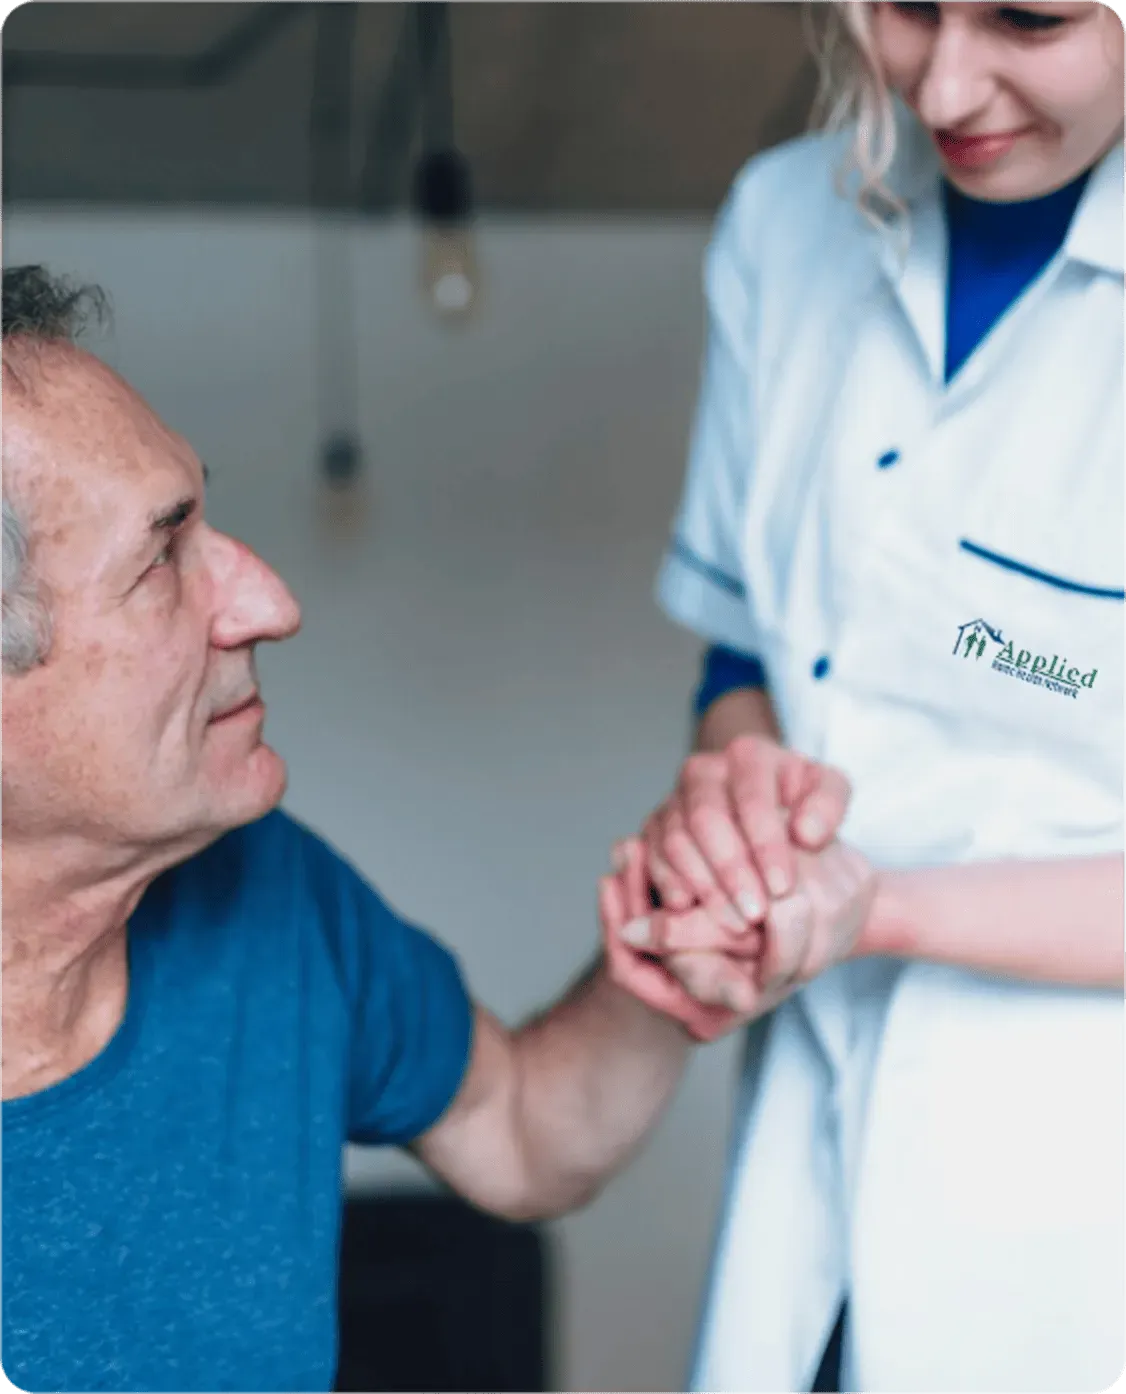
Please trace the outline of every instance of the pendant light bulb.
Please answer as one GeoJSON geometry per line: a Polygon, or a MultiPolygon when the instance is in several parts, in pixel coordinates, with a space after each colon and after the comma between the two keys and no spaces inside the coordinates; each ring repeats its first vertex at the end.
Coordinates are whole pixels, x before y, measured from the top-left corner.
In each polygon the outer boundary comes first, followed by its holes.
{"type": "Polygon", "coordinates": [[[416,174],[414,194],[415,210],[422,227],[421,275],[424,292],[433,312],[446,321],[463,320],[473,309],[479,289],[473,221],[472,189],[467,162],[455,148],[430,151],[421,158],[416,174]]]}

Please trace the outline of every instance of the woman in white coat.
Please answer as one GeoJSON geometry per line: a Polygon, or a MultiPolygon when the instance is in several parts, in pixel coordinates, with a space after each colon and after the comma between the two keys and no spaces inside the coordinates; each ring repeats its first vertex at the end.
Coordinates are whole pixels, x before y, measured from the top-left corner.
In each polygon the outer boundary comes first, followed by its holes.
{"type": "Polygon", "coordinates": [[[1115,13],[1097,4],[848,4],[835,6],[831,129],[752,159],[723,209],[708,258],[709,344],[686,489],[658,589],[665,611],[709,642],[699,695],[698,752],[645,830],[649,875],[666,908],[626,928],[631,950],[670,955],[652,968],[652,998],[706,1037],[781,1004],[750,1035],[725,1204],[692,1383],[701,1390],[794,1390],[833,1386],[818,1369],[833,1327],[845,1330],[841,1390],[1096,1390],[1117,1380],[1124,1362],[1123,789],[1123,31],[1115,13]]]}

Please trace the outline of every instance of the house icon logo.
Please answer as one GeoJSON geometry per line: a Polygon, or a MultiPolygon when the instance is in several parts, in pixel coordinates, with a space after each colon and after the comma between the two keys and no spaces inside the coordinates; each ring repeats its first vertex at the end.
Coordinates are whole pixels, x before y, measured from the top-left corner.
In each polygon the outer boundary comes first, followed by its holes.
{"type": "Polygon", "coordinates": [[[979,659],[985,655],[987,638],[1000,645],[1004,643],[1001,632],[979,618],[963,624],[958,628],[956,641],[953,651],[954,656],[979,659]]]}

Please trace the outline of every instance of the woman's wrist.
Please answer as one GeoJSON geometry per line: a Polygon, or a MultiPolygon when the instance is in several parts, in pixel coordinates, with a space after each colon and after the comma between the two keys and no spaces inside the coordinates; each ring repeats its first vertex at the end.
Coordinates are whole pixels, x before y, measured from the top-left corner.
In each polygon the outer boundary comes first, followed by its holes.
{"type": "Polygon", "coordinates": [[[917,887],[911,873],[900,871],[881,871],[876,874],[875,892],[869,912],[850,957],[886,956],[904,958],[912,958],[915,941],[917,887]]]}

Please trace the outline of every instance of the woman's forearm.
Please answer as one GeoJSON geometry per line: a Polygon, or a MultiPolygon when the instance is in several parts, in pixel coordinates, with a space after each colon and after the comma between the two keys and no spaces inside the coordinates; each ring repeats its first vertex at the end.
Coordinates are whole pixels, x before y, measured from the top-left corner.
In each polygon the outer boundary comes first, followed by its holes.
{"type": "Polygon", "coordinates": [[[879,879],[875,904],[856,951],[857,955],[878,954],[956,965],[1019,979],[1092,987],[1123,987],[1123,858],[1119,853],[1095,857],[1023,862],[1007,861],[883,873],[879,879]]]}
{"type": "Polygon", "coordinates": [[[780,739],[779,726],[768,692],[764,689],[738,688],[725,693],[707,708],[697,727],[695,746],[696,751],[722,751],[737,737],[743,735],[761,735],[776,741],[780,739]]]}

